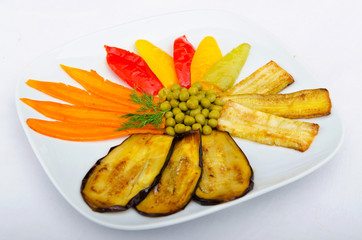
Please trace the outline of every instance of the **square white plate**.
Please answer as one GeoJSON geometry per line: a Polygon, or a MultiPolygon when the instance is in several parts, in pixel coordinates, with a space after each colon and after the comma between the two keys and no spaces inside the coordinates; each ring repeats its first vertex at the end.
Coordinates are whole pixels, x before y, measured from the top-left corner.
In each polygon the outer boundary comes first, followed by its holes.
{"type": "Polygon", "coordinates": [[[272,35],[248,20],[227,12],[211,11],[192,11],[159,16],[128,23],[86,36],[50,52],[31,63],[24,76],[19,82],[16,97],[18,114],[30,143],[42,166],[55,186],[70,204],[82,214],[88,218],[100,224],[114,228],[128,230],[136,230],[156,228],[191,220],[221,210],[248,200],[292,182],[310,173],[328,161],[336,152],[341,144],[343,137],[343,126],[334,108],[329,116],[308,120],[320,124],[320,130],[309,150],[303,153],[293,150],[279,147],[267,146],[239,139],[235,140],[247,156],[254,171],[255,188],[244,197],[230,202],[214,206],[202,206],[194,202],[190,203],[183,211],[166,217],[152,218],[141,216],[132,209],[123,212],[110,214],[93,212],[84,202],[80,193],[80,187],[82,179],[93,164],[107,153],[110,147],[120,144],[125,138],[93,142],[78,142],[64,141],[44,136],[32,131],[26,124],[26,118],[34,118],[47,119],[21,102],[19,98],[23,97],[39,100],[60,101],[28,87],[25,83],[28,78],[46,81],[62,82],[74,86],[81,87],[60,68],[59,64],[90,70],[94,69],[102,76],[114,82],[121,83],[119,79],[106,65],[104,45],[114,46],[135,51],[134,42],[139,38],[147,39],[172,55],[173,40],[185,34],[191,43],[197,47],[202,38],[209,35],[217,40],[223,55],[241,43],[246,42],[252,45],[249,57],[239,77],[238,82],[271,60],[276,62],[293,76],[295,80],[283,93],[328,86],[319,86],[313,78],[272,35]]]}

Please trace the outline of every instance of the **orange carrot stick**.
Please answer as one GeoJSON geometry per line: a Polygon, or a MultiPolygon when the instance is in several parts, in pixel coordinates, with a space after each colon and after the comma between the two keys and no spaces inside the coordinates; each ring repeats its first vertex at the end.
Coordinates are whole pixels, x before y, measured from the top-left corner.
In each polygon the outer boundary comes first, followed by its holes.
{"type": "Polygon", "coordinates": [[[113,101],[125,104],[130,104],[129,97],[131,93],[132,89],[128,88],[105,79],[99,75],[93,70],[89,71],[66,66],[64,65],[60,65],[65,72],[71,77],[85,88],[89,92],[108,99],[113,101]]]}
{"type": "Polygon", "coordinates": [[[47,136],[56,138],[64,140],[75,141],[92,141],[103,140],[122,137],[128,135],[139,133],[164,134],[164,130],[161,130],[153,128],[125,129],[127,130],[117,131],[115,128],[99,126],[88,124],[84,124],[65,122],[53,121],[49,121],[37,119],[27,119],[27,124],[30,128],[39,133],[47,136]]]}
{"type": "Polygon", "coordinates": [[[19,99],[40,113],[47,117],[51,118],[55,120],[73,122],[83,123],[88,124],[93,124],[102,126],[106,126],[118,128],[127,120],[121,117],[121,116],[130,112],[113,112],[97,110],[89,108],[47,101],[40,101],[24,98],[19,99]]]}
{"type": "Polygon", "coordinates": [[[53,97],[61,100],[75,105],[98,109],[109,111],[129,112],[133,111],[137,109],[136,105],[118,103],[98,96],[93,94],[91,94],[84,90],[79,88],[61,83],[41,81],[29,79],[26,83],[29,86],[44,93],[53,97]]]}

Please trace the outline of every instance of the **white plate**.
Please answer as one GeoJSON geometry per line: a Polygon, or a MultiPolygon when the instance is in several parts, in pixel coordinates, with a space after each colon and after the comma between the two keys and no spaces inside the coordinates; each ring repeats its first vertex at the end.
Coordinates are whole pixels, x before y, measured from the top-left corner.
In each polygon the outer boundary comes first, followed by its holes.
{"type": "Polygon", "coordinates": [[[202,206],[192,201],[183,211],[166,217],[154,218],[145,217],[138,214],[132,209],[123,212],[110,214],[93,212],[85,203],[80,194],[81,181],[91,166],[108,152],[109,148],[122,142],[124,138],[104,141],[90,142],[78,142],[64,141],[40,135],[27,127],[26,122],[27,117],[46,119],[35,111],[18,100],[21,97],[42,100],[58,101],[27,86],[24,82],[30,78],[45,81],[61,82],[81,87],[64,72],[60,69],[59,64],[63,64],[84,69],[95,69],[101,76],[116,82],[120,82],[119,78],[106,66],[104,44],[135,51],[134,42],[139,38],[147,39],[171,54],[174,39],[186,33],[190,42],[197,46],[204,36],[210,35],[216,38],[223,54],[229,51],[240,43],[247,42],[251,44],[252,48],[249,57],[239,78],[242,79],[271,60],[275,61],[295,78],[295,82],[283,92],[292,92],[298,90],[329,86],[319,86],[314,79],[272,35],[247,20],[226,12],[210,11],[193,11],[160,16],[136,21],[95,33],[74,41],[49,53],[32,63],[19,83],[16,98],[18,113],[26,134],[35,153],[52,182],[70,204],[82,214],[88,218],[100,224],[117,229],[134,230],[157,228],[191,220],[243,202],[292,182],[310,173],[331,159],[341,144],[343,136],[343,126],[334,108],[329,116],[309,120],[320,125],[320,130],[309,150],[303,153],[293,150],[259,144],[239,139],[235,139],[247,156],[253,168],[255,184],[254,189],[244,197],[227,203],[215,206],[202,206]]]}

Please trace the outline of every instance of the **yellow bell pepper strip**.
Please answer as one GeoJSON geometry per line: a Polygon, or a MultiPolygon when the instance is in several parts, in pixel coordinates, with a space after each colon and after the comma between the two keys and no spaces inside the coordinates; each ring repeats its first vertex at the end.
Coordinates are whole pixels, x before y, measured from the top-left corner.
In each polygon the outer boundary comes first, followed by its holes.
{"type": "Polygon", "coordinates": [[[141,56],[146,62],[152,71],[166,88],[171,88],[172,85],[178,83],[178,79],[176,73],[174,65],[173,57],[168,54],[148,41],[140,39],[136,41],[135,45],[141,56]]]}
{"type": "Polygon", "coordinates": [[[244,65],[248,56],[251,46],[247,43],[243,43],[231,51],[222,58],[211,67],[203,77],[202,81],[210,83],[216,85],[224,91],[228,89],[233,86],[240,73],[240,72],[244,65]]]}
{"type": "Polygon", "coordinates": [[[209,69],[209,68],[222,58],[222,54],[215,39],[210,36],[206,36],[200,43],[196,50],[193,58],[191,64],[191,82],[192,84],[196,82],[201,81],[204,75],[209,69]]]}

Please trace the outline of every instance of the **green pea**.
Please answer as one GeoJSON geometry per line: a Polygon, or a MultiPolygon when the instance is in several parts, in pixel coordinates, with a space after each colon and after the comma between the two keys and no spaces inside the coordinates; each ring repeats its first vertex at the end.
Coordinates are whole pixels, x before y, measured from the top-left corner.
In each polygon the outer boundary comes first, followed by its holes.
{"type": "Polygon", "coordinates": [[[174,116],[172,111],[169,111],[165,113],[165,117],[168,118],[170,118],[174,116]]]}
{"type": "Polygon", "coordinates": [[[184,124],[189,126],[195,123],[195,118],[191,117],[192,116],[188,116],[186,115],[184,119],[184,124]]]}
{"type": "Polygon", "coordinates": [[[176,122],[174,118],[167,118],[166,121],[166,125],[167,127],[171,127],[175,126],[176,122]]]}
{"type": "Polygon", "coordinates": [[[198,97],[194,95],[191,95],[189,99],[194,100],[198,102],[199,102],[198,97]]]}
{"type": "Polygon", "coordinates": [[[203,87],[202,83],[200,82],[196,82],[192,84],[192,86],[198,88],[199,91],[201,91],[203,87]]]}
{"type": "Polygon", "coordinates": [[[170,102],[172,108],[177,108],[179,104],[179,101],[175,99],[172,99],[170,102]]]}
{"type": "Polygon", "coordinates": [[[184,101],[184,102],[188,100],[189,98],[189,92],[187,91],[181,91],[179,95],[179,99],[180,101],[184,101]]]}
{"type": "Polygon", "coordinates": [[[188,109],[187,104],[184,102],[180,102],[178,106],[182,111],[187,111],[188,109]]]}
{"type": "Polygon", "coordinates": [[[185,112],[186,115],[190,115],[191,111],[190,109],[185,112]]]}
{"type": "Polygon", "coordinates": [[[192,117],[194,117],[198,114],[200,113],[200,109],[196,108],[198,109],[191,110],[190,112],[191,113],[187,115],[190,115],[192,117]]]}
{"type": "Polygon", "coordinates": [[[202,94],[198,94],[197,97],[200,102],[201,100],[206,96],[202,94]]]}
{"type": "Polygon", "coordinates": [[[209,104],[211,105],[207,108],[211,111],[212,111],[212,109],[214,106],[214,104],[209,104]]]}
{"type": "Polygon", "coordinates": [[[205,116],[200,113],[196,115],[195,118],[196,122],[201,124],[202,126],[205,122],[205,116]]]}
{"type": "Polygon", "coordinates": [[[174,99],[178,100],[179,98],[180,90],[174,90],[172,93],[174,99]]]}
{"type": "Polygon", "coordinates": [[[171,109],[171,105],[170,102],[166,101],[162,103],[161,104],[160,106],[161,110],[166,111],[171,109]]]}
{"type": "Polygon", "coordinates": [[[174,129],[176,133],[181,134],[179,133],[184,133],[186,129],[185,125],[183,124],[179,124],[181,123],[177,124],[176,124],[174,129]]]}
{"type": "Polygon", "coordinates": [[[159,97],[162,98],[166,98],[167,94],[170,93],[170,90],[166,88],[162,88],[158,93],[159,97]]]}
{"type": "Polygon", "coordinates": [[[216,90],[212,89],[210,89],[206,91],[206,95],[217,95],[217,94],[216,90]]]}
{"type": "Polygon", "coordinates": [[[185,129],[186,132],[190,131],[192,129],[191,126],[186,126],[185,129]]]}
{"type": "Polygon", "coordinates": [[[214,104],[221,106],[225,105],[224,104],[224,102],[222,98],[216,98],[214,102],[214,104]]]}
{"type": "Polygon", "coordinates": [[[189,99],[188,99],[186,103],[188,108],[191,109],[196,109],[198,106],[198,102],[197,98],[196,100],[192,98],[191,98],[189,99]]]}
{"type": "Polygon", "coordinates": [[[220,116],[220,112],[215,110],[212,110],[209,114],[209,119],[218,119],[220,116]]]}
{"type": "Polygon", "coordinates": [[[171,91],[180,90],[181,88],[182,87],[178,84],[173,84],[171,87],[171,91]]]}
{"type": "Polygon", "coordinates": [[[165,131],[166,131],[166,134],[173,136],[175,135],[175,131],[173,127],[167,127],[165,131]]]}
{"type": "Polygon", "coordinates": [[[168,101],[172,101],[170,100],[174,99],[173,94],[174,93],[170,92],[168,93],[167,93],[166,98],[168,101]]]}
{"type": "Polygon", "coordinates": [[[181,113],[182,112],[180,108],[175,108],[173,109],[172,110],[172,111],[175,117],[178,113],[181,113]]]}
{"type": "Polygon", "coordinates": [[[210,135],[212,131],[212,128],[210,126],[206,125],[204,127],[203,125],[202,132],[204,135],[210,135]]]}
{"type": "Polygon", "coordinates": [[[217,128],[216,127],[218,123],[218,120],[216,119],[209,119],[208,121],[208,125],[213,128],[217,128]]]}
{"type": "Polygon", "coordinates": [[[221,111],[223,107],[218,105],[212,105],[214,106],[210,109],[213,110],[221,112],[219,111],[221,111]]]}
{"type": "Polygon", "coordinates": [[[190,95],[197,95],[199,91],[200,90],[196,87],[193,87],[193,86],[188,89],[190,95]]]}
{"type": "Polygon", "coordinates": [[[209,99],[207,98],[203,98],[203,100],[202,98],[200,102],[201,104],[204,108],[208,108],[210,105],[211,104],[209,99]]]}
{"type": "Polygon", "coordinates": [[[212,95],[207,95],[206,97],[212,104],[214,102],[216,98],[216,94],[210,94],[212,95]]]}
{"type": "Polygon", "coordinates": [[[204,115],[205,118],[207,118],[209,114],[209,110],[205,108],[206,109],[202,109],[201,114],[204,115]]]}
{"type": "Polygon", "coordinates": [[[185,114],[181,112],[179,114],[178,112],[175,116],[175,119],[177,123],[182,123],[184,121],[185,115],[185,114]]]}
{"type": "Polygon", "coordinates": [[[202,130],[202,125],[199,123],[194,123],[192,126],[192,130],[202,130]]]}

